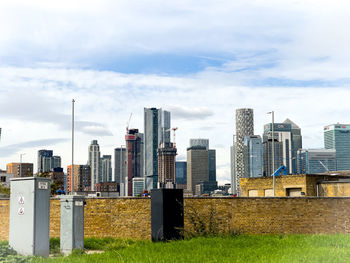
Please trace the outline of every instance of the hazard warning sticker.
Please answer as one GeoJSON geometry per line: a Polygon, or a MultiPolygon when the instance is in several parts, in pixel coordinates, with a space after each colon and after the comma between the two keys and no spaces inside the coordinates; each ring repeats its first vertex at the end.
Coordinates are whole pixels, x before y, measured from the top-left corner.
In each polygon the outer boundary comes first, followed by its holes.
{"type": "Polygon", "coordinates": [[[22,207],[21,206],[18,210],[18,215],[24,215],[24,208],[22,207]]]}

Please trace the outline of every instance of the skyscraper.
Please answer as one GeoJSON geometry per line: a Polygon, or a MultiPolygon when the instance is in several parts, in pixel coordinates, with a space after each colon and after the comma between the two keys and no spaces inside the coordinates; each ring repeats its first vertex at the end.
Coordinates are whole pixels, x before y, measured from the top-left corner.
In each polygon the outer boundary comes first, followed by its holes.
{"type": "Polygon", "coordinates": [[[124,179],[126,175],[126,149],[124,148],[115,148],[114,153],[114,180],[119,184],[124,183],[124,179]]]}
{"type": "Polygon", "coordinates": [[[176,173],[175,166],[175,160],[177,152],[177,150],[174,144],[172,143],[161,143],[159,148],[158,149],[158,182],[160,187],[163,188],[168,188],[168,184],[169,185],[173,186],[171,188],[175,186],[176,173]]]}
{"type": "MultiPolygon", "coordinates": [[[[275,160],[283,165],[287,167],[287,171],[289,174],[293,174],[293,164],[292,160],[296,160],[296,156],[297,155],[293,156],[293,140],[291,124],[289,123],[274,123],[274,133],[276,137],[277,141],[282,143],[282,152],[275,152],[275,160]]],[[[272,130],[272,123],[271,123],[264,125],[264,136],[271,136],[272,130]]],[[[277,169],[281,166],[279,166],[275,169],[277,169]]],[[[273,170],[272,173],[274,172],[273,170]]]]}
{"type": "Polygon", "coordinates": [[[91,169],[91,190],[94,191],[95,191],[95,184],[101,182],[101,175],[100,156],[100,149],[97,140],[93,140],[90,145],[89,148],[88,165],[90,165],[91,169]]]}
{"type": "Polygon", "coordinates": [[[294,122],[287,118],[283,123],[287,123],[291,125],[292,143],[293,141],[292,148],[292,172],[294,175],[297,171],[297,167],[296,169],[297,163],[296,165],[297,159],[297,151],[301,149],[302,149],[302,139],[301,130],[299,126],[294,123],[294,122]]]}
{"type": "Polygon", "coordinates": [[[337,170],[350,170],[350,124],[335,124],[329,125],[324,127],[324,141],[325,149],[336,149],[336,159],[337,165],[336,163],[337,170]]]}
{"type": "Polygon", "coordinates": [[[235,162],[235,172],[234,176],[237,177],[233,180],[236,182],[236,193],[240,194],[239,193],[239,178],[244,177],[246,168],[245,169],[244,152],[244,136],[254,135],[254,120],[253,109],[246,108],[236,109],[236,138],[234,164],[235,162]]]}
{"type": "Polygon", "coordinates": [[[272,133],[268,133],[263,135],[263,175],[266,176],[271,176],[279,167],[283,165],[283,143],[278,140],[278,134],[274,132],[274,136],[272,138],[272,133]],[[274,139],[274,167],[272,167],[272,139],[274,139]]]}
{"type": "Polygon", "coordinates": [[[143,177],[143,134],[139,133],[138,129],[129,129],[125,137],[126,141],[126,157],[127,162],[126,167],[126,177],[124,181],[125,192],[125,196],[133,196],[133,191],[132,193],[133,185],[133,178],[138,178],[143,177]]]}
{"type": "Polygon", "coordinates": [[[145,177],[153,178],[153,188],[157,188],[158,178],[158,161],[157,150],[161,142],[162,143],[170,143],[170,126],[171,128],[170,119],[170,112],[155,108],[144,108],[144,169],[145,169],[144,173],[145,177]]]}
{"type": "Polygon", "coordinates": [[[101,174],[102,180],[102,182],[112,182],[112,172],[111,159],[111,155],[103,155],[101,159],[101,170],[102,176],[101,174]]]}
{"type": "Polygon", "coordinates": [[[187,190],[191,190],[193,194],[195,194],[196,186],[202,182],[209,182],[209,154],[207,149],[203,146],[194,146],[187,149],[187,190]]]}
{"type": "Polygon", "coordinates": [[[263,176],[263,149],[261,137],[258,135],[253,135],[249,136],[245,136],[244,139],[244,149],[245,165],[244,165],[246,170],[244,178],[245,177],[252,178],[256,177],[260,177],[263,176]]]}
{"type": "MultiPolygon", "coordinates": [[[[91,190],[91,170],[89,165],[73,165],[74,173],[74,191],[76,192],[87,191],[91,190]]],[[[71,186],[72,178],[72,174],[71,172],[72,168],[72,164],[67,167],[66,189],[64,190],[71,192],[72,190],[72,184],[71,186]]]]}
{"type": "Polygon", "coordinates": [[[53,151],[51,150],[47,150],[43,149],[38,151],[38,156],[37,160],[38,164],[37,166],[38,170],[38,174],[45,172],[51,171],[49,170],[51,169],[47,168],[51,166],[48,163],[52,160],[43,157],[46,157],[51,158],[53,155],[53,151]],[[44,167],[44,162],[46,163],[46,167],[44,167]]]}

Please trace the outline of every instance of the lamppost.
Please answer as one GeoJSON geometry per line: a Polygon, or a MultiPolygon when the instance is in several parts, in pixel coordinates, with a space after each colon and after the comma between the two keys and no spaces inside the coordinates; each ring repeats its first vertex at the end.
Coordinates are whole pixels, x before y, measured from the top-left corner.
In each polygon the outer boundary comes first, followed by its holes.
{"type": "Polygon", "coordinates": [[[272,123],[271,127],[272,125],[271,131],[272,129],[272,169],[273,175],[272,173],[273,177],[273,197],[275,197],[275,172],[274,174],[275,166],[275,162],[274,149],[275,151],[274,146],[274,111],[270,111],[272,112],[268,112],[268,114],[271,114],[272,118],[272,123]]]}
{"type": "Polygon", "coordinates": [[[74,105],[75,101],[76,100],[72,99],[72,156],[71,173],[71,194],[74,194],[74,105]]]}
{"type": "Polygon", "coordinates": [[[21,178],[22,176],[22,156],[26,154],[27,153],[24,153],[20,154],[20,174],[19,174],[21,178]]]}

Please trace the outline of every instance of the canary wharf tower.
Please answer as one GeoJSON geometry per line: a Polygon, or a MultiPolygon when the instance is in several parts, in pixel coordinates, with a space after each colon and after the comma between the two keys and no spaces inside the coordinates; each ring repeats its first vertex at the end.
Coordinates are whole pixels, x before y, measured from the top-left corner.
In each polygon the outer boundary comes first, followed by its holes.
{"type": "Polygon", "coordinates": [[[236,109],[236,142],[235,162],[234,160],[235,166],[235,177],[234,179],[236,183],[236,192],[239,193],[239,179],[244,177],[245,173],[244,150],[244,137],[254,135],[254,122],[253,109],[246,108],[236,109]]]}

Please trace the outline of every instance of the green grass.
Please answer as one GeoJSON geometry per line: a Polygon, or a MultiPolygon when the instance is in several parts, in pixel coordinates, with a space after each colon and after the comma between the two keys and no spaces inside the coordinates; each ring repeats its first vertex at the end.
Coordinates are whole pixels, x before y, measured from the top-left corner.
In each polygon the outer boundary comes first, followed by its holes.
{"type": "Polygon", "coordinates": [[[86,239],[85,244],[89,249],[98,250],[105,250],[105,253],[88,255],[85,254],[75,253],[68,257],[60,257],[49,259],[34,258],[34,262],[127,262],[167,262],[260,262],[350,262],[350,235],[240,235],[238,236],[208,237],[200,237],[187,240],[162,243],[153,243],[149,241],[139,241],[121,240],[109,238],[99,239],[94,238],[86,239]]]}

